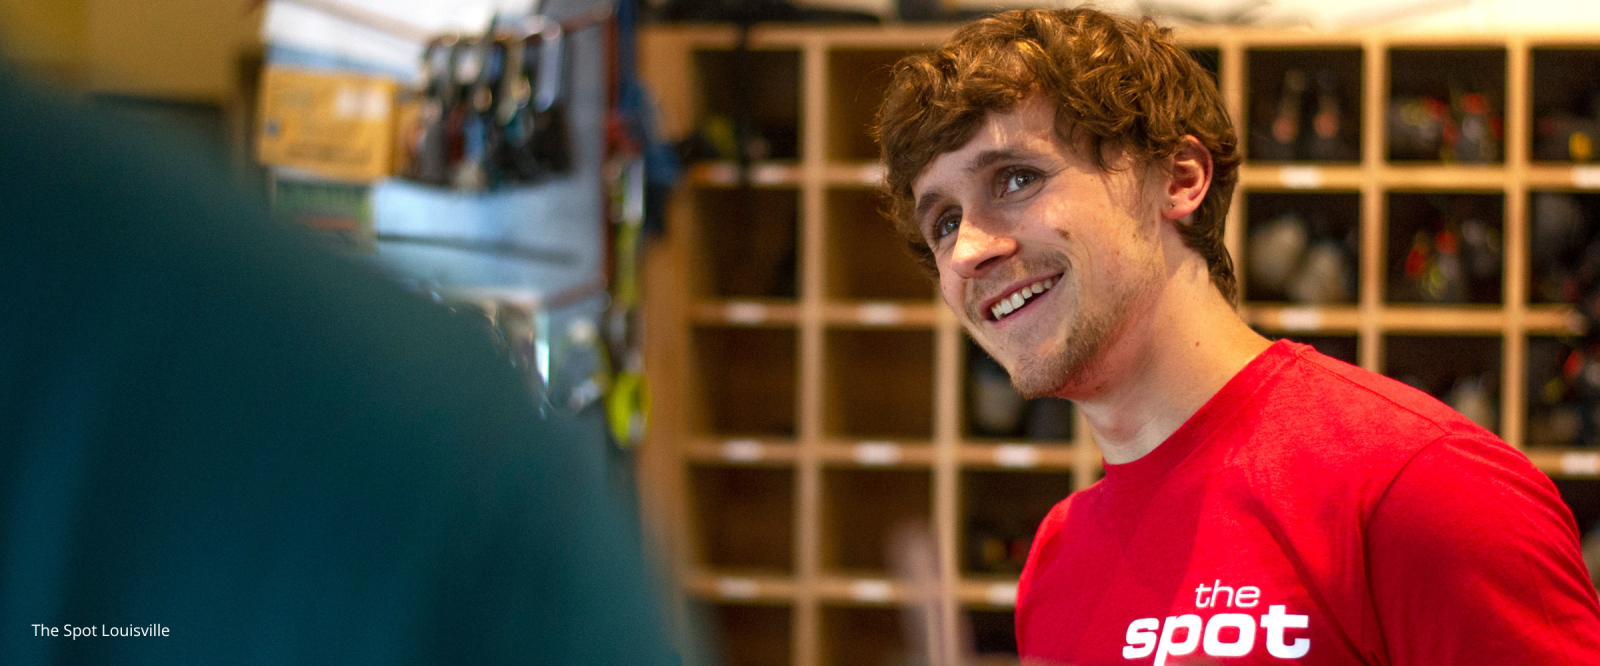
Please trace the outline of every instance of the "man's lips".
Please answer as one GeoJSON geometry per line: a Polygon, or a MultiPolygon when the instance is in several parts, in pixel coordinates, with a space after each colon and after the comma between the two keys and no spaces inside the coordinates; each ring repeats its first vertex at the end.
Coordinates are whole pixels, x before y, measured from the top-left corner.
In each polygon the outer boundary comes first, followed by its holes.
{"type": "Polygon", "coordinates": [[[1051,290],[1057,285],[1063,274],[1058,273],[1053,275],[1033,277],[1010,284],[993,297],[984,301],[976,313],[979,319],[999,323],[1025,307],[1039,296],[1051,290]]]}

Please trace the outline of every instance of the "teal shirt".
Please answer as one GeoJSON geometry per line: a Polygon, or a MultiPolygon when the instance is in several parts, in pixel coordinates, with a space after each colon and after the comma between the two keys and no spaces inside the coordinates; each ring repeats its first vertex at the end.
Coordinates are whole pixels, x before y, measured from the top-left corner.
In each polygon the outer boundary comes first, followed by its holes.
{"type": "Polygon", "coordinates": [[[608,488],[601,431],[596,424],[542,422],[527,391],[479,329],[269,220],[262,204],[231,189],[225,169],[185,152],[153,148],[106,118],[0,81],[0,664],[675,664],[635,524],[608,488]],[[164,626],[165,637],[68,639],[66,625],[95,631],[164,626]]]}

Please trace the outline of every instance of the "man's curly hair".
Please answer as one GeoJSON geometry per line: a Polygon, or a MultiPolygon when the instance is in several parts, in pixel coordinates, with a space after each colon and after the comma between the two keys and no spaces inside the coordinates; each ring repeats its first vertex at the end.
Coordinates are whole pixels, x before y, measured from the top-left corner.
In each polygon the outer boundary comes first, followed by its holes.
{"type": "Polygon", "coordinates": [[[935,272],[933,255],[912,219],[912,182],[935,157],[961,148],[982,125],[988,112],[1008,112],[1036,93],[1045,95],[1056,104],[1056,132],[1067,145],[1078,146],[1084,141],[1100,169],[1107,169],[1103,146],[1118,146],[1143,165],[1174,155],[1183,137],[1191,134],[1212,153],[1213,183],[1189,224],[1180,227],[1183,242],[1206,259],[1212,281],[1229,302],[1236,302],[1237,288],[1232,262],[1223,242],[1223,230],[1241,159],[1234,127],[1213,78],[1162,28],[1149,19],[1131,20],[1083,8],[1068,10],[1016,9],[962,26],[939,50],[907,57],[894,67],[887,97],[879,111],[876,131],[882,150],[891,215],[921,264],[935,272]]]}

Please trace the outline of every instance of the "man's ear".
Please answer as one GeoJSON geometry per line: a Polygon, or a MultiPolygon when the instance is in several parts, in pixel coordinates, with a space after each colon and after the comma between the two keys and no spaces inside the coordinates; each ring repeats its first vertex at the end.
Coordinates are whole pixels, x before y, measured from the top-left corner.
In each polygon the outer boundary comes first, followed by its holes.
{"type": "Polygon", "coordinates": [[[1184,135],[1175,152],[1167,161],[1168,180],[1163,200],[1159,202],[1164,219],[1181,220],[1197,210],[1209,189],[1213,173],[1212,155],[1193,135],[1184,135]]]}

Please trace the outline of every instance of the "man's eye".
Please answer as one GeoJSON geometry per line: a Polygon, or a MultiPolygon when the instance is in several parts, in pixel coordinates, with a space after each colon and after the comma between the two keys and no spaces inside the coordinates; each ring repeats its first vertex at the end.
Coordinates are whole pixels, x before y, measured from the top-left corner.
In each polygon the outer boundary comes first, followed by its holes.
{"type": "Polygon", "coordinates": [[[1012,170],[1002,174],[1002,193],[1006,194],[1019,191],[1034,183],[1040,175],[1030,170],[1020,170],[1012,170]]]}
{"type": "Polygon", "coordinates": [[[956,232],[959,228],[961,218],[959,214],[946,214],[936,220],[933,226],[932,235],[936,241],[956,232]]]}

